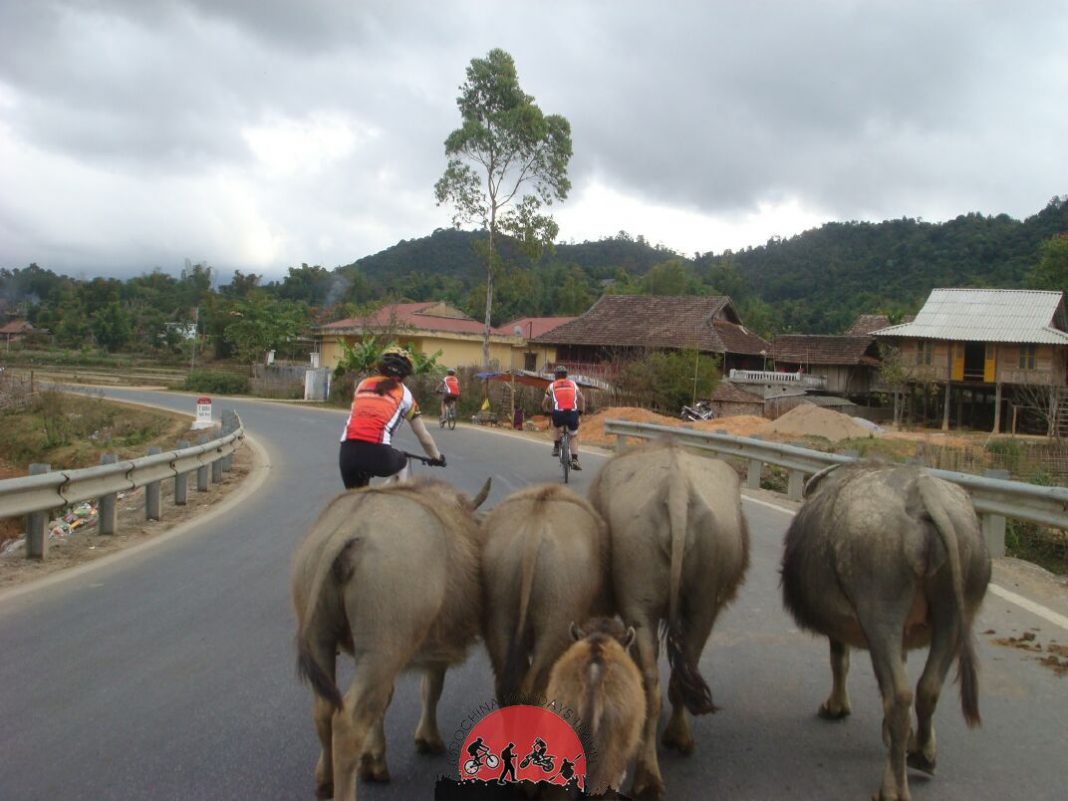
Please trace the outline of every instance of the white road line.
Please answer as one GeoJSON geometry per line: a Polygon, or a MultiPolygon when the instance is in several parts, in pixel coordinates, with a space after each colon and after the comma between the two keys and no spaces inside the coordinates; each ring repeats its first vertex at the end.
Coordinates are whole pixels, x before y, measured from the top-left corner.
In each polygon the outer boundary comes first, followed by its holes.
{"type": "Polygon", "coordinates": [[[1058,613],[998,585],[991,583],[989,587],[990,591],[1004,599],[1042,618],[1047,621],[1068,631],[1068,618],[1058,613]]]}
{"type": "MultiPolygon", "coordinates": [[[[996,584],[990,583],[987,587],[992,593],[1013,604],[1037,616],[1050,623],[1068,631],[1068,618],[1050,609],[996,584]]],[[[795,515],[794,511],[760,499],[749,497],[743,497],[745,501],[763,506],[767,508],[781,512],[788,515],[795,515]]]]}

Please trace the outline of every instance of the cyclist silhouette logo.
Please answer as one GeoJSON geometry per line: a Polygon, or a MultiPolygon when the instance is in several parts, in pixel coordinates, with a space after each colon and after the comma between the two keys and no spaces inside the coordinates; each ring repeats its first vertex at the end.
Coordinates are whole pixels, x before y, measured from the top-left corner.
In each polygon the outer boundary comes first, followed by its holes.
{"type": "Polygon", "coordinates": [[[470,731],[460,755],[459,774],[461,780],[478,780],[503,784],[524,782],[553,784],[578,787],[585,783],[585,755],[580,739],[572,727],[561,717],[545,707],[518,705],[499,709],[486,716],[470,731]]]}

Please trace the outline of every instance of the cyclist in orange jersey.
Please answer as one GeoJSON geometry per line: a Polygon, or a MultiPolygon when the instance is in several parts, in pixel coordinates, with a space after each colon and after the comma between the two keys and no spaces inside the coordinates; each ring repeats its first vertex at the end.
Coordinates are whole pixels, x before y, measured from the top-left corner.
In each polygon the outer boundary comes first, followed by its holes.
{"type": "Polygon", "coordinates": [[[392,436],[402,420],[407,420],[433,466],[446,466],[445,457],[441,454],[422,421],[418,404],[403,382],[413,371],[412,359],[404,348],[391,347],[382,352],[377,364],[378,373],[359,382],[354,393],[353,403],[341,439],[339,466],[344,486],[348,489],[367,486],[372,476],[391,476],[401,471],[407,464],[407,455],[391,446],[392,436]]]}
{"type": "Polygon", "coordinates": [[[440,417],[440,421],[444,422],[446,414],[446,407],[451,404],[455,404],[460,395],[460,386],[455,369],[449,368],[438,390],[442,395],[440,417]]]}
{"type": "Polygon", "coordinates": [[[570,433],[570,444],[572,460],[571,469],[581,470],[578,457],[578,438],[579,416],[585,409],[585,399],[576,383],[567,377],[567,369],[558,363],[554,371],[555,380],[548,387],[542,403],[542,409],[550,411],[554,432],[553,456],[558,458],[560,450],[560,442],[565,425],[570,433]]]}

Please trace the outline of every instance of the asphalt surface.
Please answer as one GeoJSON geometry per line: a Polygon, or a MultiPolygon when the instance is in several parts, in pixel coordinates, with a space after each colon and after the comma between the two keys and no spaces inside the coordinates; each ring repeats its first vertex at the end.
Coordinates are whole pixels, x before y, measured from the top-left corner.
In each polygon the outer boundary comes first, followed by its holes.
{"type": "MultiPolygon", "coordinates": [[[[233,407],[270,461],[258,490],[213,517],[148,549],[34,590],[0,598],[0,801],[136,799],[205,801],[209,799],[311,799],[318,744],[310,719],[311,695],[295,678],[287,571],[292,550],[317,512],[341,488],[336,462],[343,412],[243,400],[215,399],[215,414],[233,407]]],[[[777,568],[789,512],[759,501],[745,501],[752,537],[752,567],[738,600],[722,614],[700,664],[722,711],[696,721],[697,751],[690,757],[661,755],[669,799],[867,799],[878,787],[884,758],[880,703],[867,654],[855,653],[850,684],[854,713],[845,723],[825,723],[814,716],[830,685],[826,643],[799,631],[781,609],[777,568]]],[[[993,641],[1031,631],[1039,643],[1068,643],[1068,631],[990,594],[978,623],[982,729],[965,729],[954,684],[947,684],[936,717],[940,768],[933,779],[910,771],[913,799],[1059,799],[1065,797],[1065,744],[1068,733],[1068,676],[1057,676],[1029,653],[993,641]]],[[[462,425],[454,431],[431,430],[450,465],[432,473],[473,494],[488,476],[495,482],[487,507],[528,483],[561,480],[547,443],[462,425]]],[[[419,708],[417,675],[400,679],[386,722],[392,783],[358,787],[360,801],[431,799],[436,776],[457,774],[448,758],[417,755],[411,743],[419,708]]],[[[477,648],[465,664],[449,673],[438,716],[446,742],[469,715],[493,696],[485,653],[477,648]]],[[[194,412],[194,396],[108,389],[107,394],[194,412]]],[[[572,474],[572,487],[582,493],[605,458],[587,450],[584,471],[572,474]]],[[[912,680],[918,678],[922,655],[910,658],[912,680]]],[[[400,445],[419,451],[407,430],[400,445]]]]}

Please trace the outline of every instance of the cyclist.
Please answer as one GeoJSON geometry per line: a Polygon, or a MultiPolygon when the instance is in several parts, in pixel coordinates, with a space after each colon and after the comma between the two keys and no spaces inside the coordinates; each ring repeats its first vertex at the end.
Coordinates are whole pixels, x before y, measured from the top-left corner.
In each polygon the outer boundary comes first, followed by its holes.
{"type": "Polygon", "coordinates": [[[402,348],[394,346],[383,351],[377,362],[377,373],[359,382],[341,440],[339,466],[344,486],[348,489],[367,486],[372,476],[392,476],[406,467],[407,455],[391,446],[391,439],[402,419],[406,419],[433,465],[445,466],[446,462],[423,423],[419,407],[412,394],[402,381],[413,371],[411,356],[402,348]]]}
{"type": "Polygon", "coordinates": [[[555,380],[548,387],[542,403],[543,410],[550,410],[554,433],[553,457],[559,457],[560,443],[565,425],[570,430],[571,470],[581,470],[578,457],[578,442],[579,414],[585,410],[585,399],[576,383],[567,377],[567,369],[558,363],[554,371],[555,380]]]}
{"type": "Polygon", "coordinates": [[[437,391],[442,394],[440,417],[440,423],[445,421],[447,406],[455,404],[460,395],[460,386],[455,369],[449,368],[437,391]]]}
{"type": "Polygon", "coordinates": [[[479,767],[483,764],[483,757],[489,753],[489,749],[484,743],[481,737],[477,737],[467,748],[468,753],[479,767]]]}

